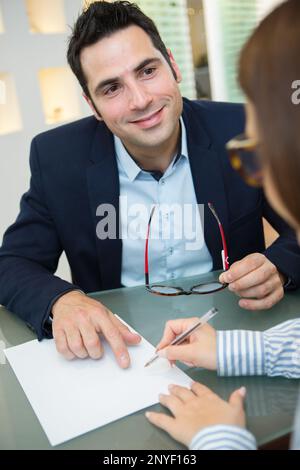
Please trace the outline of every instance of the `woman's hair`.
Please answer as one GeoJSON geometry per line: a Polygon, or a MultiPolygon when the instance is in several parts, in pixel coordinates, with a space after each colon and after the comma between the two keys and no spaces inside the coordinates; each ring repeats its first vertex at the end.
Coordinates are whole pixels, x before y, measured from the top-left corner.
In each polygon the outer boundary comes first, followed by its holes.
{"type": "Polygon", "coordinates": [[[242,89],[255,107],[259,133],[261,141],[259,151],[264,163],[270,171],[271,176],[279,196],[296,222],[300,225],[300,106],[292,97],[295,93],[295,80],[300,84],[300,0],[288,0],[282,4],[263,20],[247,42],[241,53],[239,67],[239,79],[242,89]]]}

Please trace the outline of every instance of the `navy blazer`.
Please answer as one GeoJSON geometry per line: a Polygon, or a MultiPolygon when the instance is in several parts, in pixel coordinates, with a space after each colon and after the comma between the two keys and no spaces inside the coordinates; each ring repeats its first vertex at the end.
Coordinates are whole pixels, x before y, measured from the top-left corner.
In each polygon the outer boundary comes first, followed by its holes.
{"type": "MultiPolygon", "coordinates": [[[[76,287],[88,292],[120,287],[122,251],[122,242],[119,238],[99,240],[96,235],[96,226],[100,219],[96,214],[97,207],[103,203],[114,204],[118,217],[119,178],[112,134],[103,122],[99,122],[92,116],[43,133],[33,139],[30,154],[31,177],[30,188],[22,198],[20,212],[15,223],[6,231],[0,251],[0,303],[23,319],[37,334],[39,339],[50,334],[44,324],[55,300],[61,295],[76,287]],[[72,284],[54,276],[60,255],[65,250],[72,272],[72,284]]],[[[266,201],[262,190],[248,187],[231,168],[224,145],[230,139],[244,130],[244,111],[241,105],[205,101],[195,102],[184,99],[183,117],[187,133],[188,150],[196,197],[199,204],[211,201],[215,206],[224,228],[231,264],[252,252],[264,252],[280,271],[292,280],[294,286],[300,285],[300,252],[294,233],[271,208],[266,201]],[[265,250],[262,216],[266,218],[281,235],[272,246],[265,250]]],[[[221,269],[221,240],[214,218],[205,205],[205,240],[213,260],[213,269],[221,269]]],[[[141,262],[141,275],[144,267],[141,262]]]]}

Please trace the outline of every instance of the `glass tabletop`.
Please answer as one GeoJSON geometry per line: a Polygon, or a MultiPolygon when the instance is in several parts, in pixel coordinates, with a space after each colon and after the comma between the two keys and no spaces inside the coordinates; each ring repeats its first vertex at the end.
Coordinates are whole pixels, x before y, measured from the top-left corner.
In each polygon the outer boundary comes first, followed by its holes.
{"type": "MultiPolygon", "coordinates": [[[[213,294],[175,297],[164,297],[151,294],[143,286],[119,289],[89,294],[98,299],[113,312],[118,315],[154,345],[160,340],[166,320],[194,316],[200,316],[212,307],[218,308],[220,313],[210,321],[216,329],[236,329],[263,330],[283,321],[299,316],[300,308],[300,293],[296,292],[287,293],[280,303],[268,311],[252,312],[239,308],[237,297],[227,289],[213,294]]],[[[219,378],[215,372],[179,365],[191,378],[208,386],[221,396],[227,399],[232,391],[243,385],[247,387],[246,411],[248,429],[254,433],[259,446],[267,444],[274,440],[291,432],[298,395],[298,381],[284,378],[252,377],[219,378]]],[[[3,349],[32,340],[35,336],[22,321],[7,311],[4,307],[0,307],[0,449],[52,449],[42,428],[3,353],[3,349]]],[[[184,448],[165,433],[151,425],[144,416],[145,409],[81,436],[54,448],[57,449],[103,449],[107,450],[142,449],[160,450],[184,448]]],[[[179,284],[186,289],[197,283],[217,279],[218,273],[209,274],[174,281],[174,285],[179,284]]],[[[163,408],[158,404],[150,408],[159,411],[163,408]]]]}

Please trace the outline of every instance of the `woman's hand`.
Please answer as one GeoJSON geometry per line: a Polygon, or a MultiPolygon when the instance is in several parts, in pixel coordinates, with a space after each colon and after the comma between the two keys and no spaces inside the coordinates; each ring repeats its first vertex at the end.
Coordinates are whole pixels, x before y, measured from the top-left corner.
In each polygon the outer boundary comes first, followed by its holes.
{"type": "Polygon", "coordinates": [[[217,366],[216,332],[212,326],[205,324],[199,328],[187,338],[185,342],[175,346],[168,346],[174,338],[198,322],[199,318],[195,317],[193,318],[187,318],[168,321],[166,324],[163,336],[156,348],[159,356],[168,358],[172,362],[178,360],[191,366],[201,367],[212,370],[216,370],[217,366]]]}
{"type": "Polygon", "coordinates": [[[160,395],[160,403],[168,408],[171,412],[173,416],[169,416],[162,413],[150,412],[146,412],[146,416],[150,422],[170,434],[173,438],[187,446],[189,446],[194,436],[201,430],[209,426],[221,424],[226,425],[235,425],[241,427],[245,427],[245,415],[243,407],[243,401],[247,390],[243,387],[232,393],[227,403],[205,386],[195,382],[190,389],[183,387],[173,385],[169,387],[170,395],[160,395]]]}

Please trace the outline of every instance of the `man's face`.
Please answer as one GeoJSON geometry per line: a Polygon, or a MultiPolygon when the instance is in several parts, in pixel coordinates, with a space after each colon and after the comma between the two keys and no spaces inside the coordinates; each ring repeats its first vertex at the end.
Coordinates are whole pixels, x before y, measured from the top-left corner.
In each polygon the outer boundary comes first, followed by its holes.
{"type": "MultiPolygon", "coordinates": [[[[182,111],[182,99],[178,85],[181,75],[175,62],[171,56],[172,65],[177,75],[177,82],[169,65],[160,52],[154,47],[150,38],[142,29],[136,26],[131,26],[113,34],[82,50],[80,57],[83,70],[87,80],[88,88],[98,112],[94,110],[96,118],[104,120],[109,129],[122,140],[124,144],[133,155],[154,147],[158,148],[167,144],[177,134],[179,117],[182,111]]],[[[88,100],[92,108],[92,102],[88,100]]]]}

